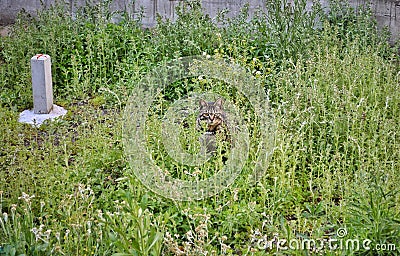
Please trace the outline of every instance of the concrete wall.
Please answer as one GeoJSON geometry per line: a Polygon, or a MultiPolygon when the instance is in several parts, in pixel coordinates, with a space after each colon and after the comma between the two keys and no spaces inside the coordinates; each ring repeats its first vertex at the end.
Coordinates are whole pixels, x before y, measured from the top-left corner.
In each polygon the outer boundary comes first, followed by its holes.
{"type": "MultiPolygon", "coordinates": [[[[176,18],[175,7],[183,0],[114,0],[111,6],[112,10],[124,10],[133,16],[138,16],[142,9],[144,12],[143,25],[147,27],[155,25],[156,12],[160,14],[164,17],[173,20],[176,18]]],[[[400,0],[348,0],[351,5],[357,9],[364,5],[371,5],[372,9],[376,16],[380,27],[388,26],[393,35],[392,41],[400,37],[400,0]]],[[[0,25],[8,24],[14,20],[19,11],[24,10],[29,13],[33,14],[39,9],[48,7],[58,0],[0,0],[0,25]]],[[[203,9],[213,18],[219,10],[229,8],[230,12],[228,16],[232,16],[238,13],[245,3],[249,3],[250,14],[252,13],[259,7],[263,7],[265,0],[202,0],[203,9]]],[[[89,0],[62,0],[69,4],[70,12],[76,10],[76,7],[83,4],[89,0]]],[[[327,7],[328,0],[320,0],[323,6],[327,7]]],[[[313,0],[307,0],[309,8],[313,0]]],[[[88,2],[96,2],[100,0],[91,0],[88,2]]]]}

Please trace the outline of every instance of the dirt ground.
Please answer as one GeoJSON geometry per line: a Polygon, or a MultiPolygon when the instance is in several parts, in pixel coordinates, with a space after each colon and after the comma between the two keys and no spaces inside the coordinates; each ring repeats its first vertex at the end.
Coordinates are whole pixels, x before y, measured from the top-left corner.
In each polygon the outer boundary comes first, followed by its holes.
{"type": "Polygon", "coordinates": [[[10,30],[10,26],[8,25],[6,26],[0,26],[0,36],[5,36],[9,35],[10,30]]]}

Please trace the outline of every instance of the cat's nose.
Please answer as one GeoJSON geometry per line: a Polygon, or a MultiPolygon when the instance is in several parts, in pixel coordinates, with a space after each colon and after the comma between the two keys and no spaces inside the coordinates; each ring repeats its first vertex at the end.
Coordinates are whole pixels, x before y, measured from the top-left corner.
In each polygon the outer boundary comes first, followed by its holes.
{"type": "Polygon", "coordinates": [[[214,119],[214,115],[211,114],[210,116],[210,120],[213,121],[214,119]]]}

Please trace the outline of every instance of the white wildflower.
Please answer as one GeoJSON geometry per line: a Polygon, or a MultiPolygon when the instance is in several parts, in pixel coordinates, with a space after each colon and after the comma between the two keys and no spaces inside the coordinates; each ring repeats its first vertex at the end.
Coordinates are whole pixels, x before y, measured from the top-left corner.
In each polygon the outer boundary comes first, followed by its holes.
{"type": "Polygon", "coordinates": [[[60,242],[60,232],[56,232],[58,233],[55,233],[55,236],[58,242],[60,242]]]}
{"type": "Polygon", "coordinates": [[[44,233],[45,238],[46,236],[46,242],[48,242],[50,237],[51,232],[50,228],[48,231],[47,229],[44,233]]]}
{"type": "Polygon", "coordinates": [[[31,199],[35,197],[35,195],[30,196],[24,192],[22,192],[22,196],[17,198],[20,200],[24,200],[27,204],[30,204],[31,203],[31,199]]]}
{"type": "Polygon", "coordinates": [[[34,234],[35,238],[35,241],[39,241],[37,240],[41,239],[41,234],[42,236],[41,230],[38,230],[38,229],[34,227],[34,229],[33,227],[30,231],[34,234]]]}
{"type": "Polygon", "coordinates": [[[68,228],[65,232],[65,238],[68,238],[68,236],[70,232],[70,230],[68,228]]]}

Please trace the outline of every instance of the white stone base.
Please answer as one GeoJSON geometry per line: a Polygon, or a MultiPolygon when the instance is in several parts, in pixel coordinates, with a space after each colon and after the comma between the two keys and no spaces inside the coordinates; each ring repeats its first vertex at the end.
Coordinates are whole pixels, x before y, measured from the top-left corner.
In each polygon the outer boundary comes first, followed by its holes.
{"type": "Polygon", "coordinates": [[[46,120],[52,120],[58,117],[63,116],[67,113],[67,110],[66,110],[62,107],[53,104],[53,107],[49,114],[35,114],[33,110],[24,110],[24,111],[20,113],[19,122],[22,123],[27,123],[32,125],[38,127],[46,120]]]}

